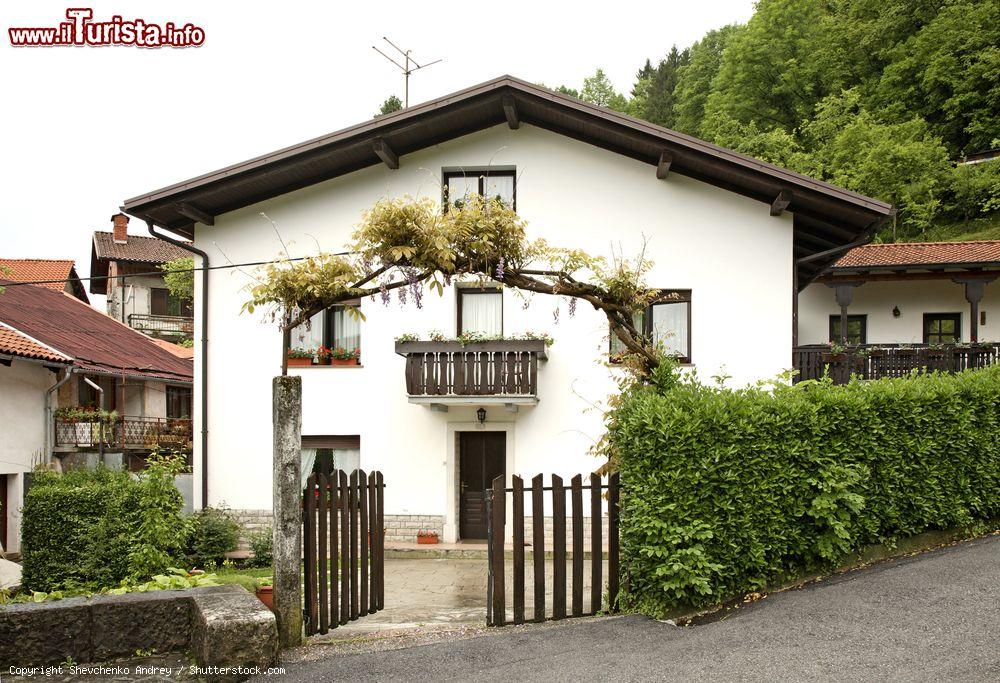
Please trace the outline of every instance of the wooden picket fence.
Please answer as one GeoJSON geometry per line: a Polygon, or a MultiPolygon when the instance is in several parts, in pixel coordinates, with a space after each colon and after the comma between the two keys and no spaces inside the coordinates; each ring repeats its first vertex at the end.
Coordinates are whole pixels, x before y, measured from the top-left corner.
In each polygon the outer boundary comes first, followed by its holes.
{"type": "MultiPolygon", "coordinates": [[[[583,475],[575,474],[567,488],[559,475],[551,475],[551,486],[544,486],[542,473],[535,476],[529,489],[532,521],[533,615],[531,620],[536,622],[591,615],[601,611],[603,582],[603,533],[602,498],[606,491],[608,505],[607,584],[609,612],[617,612],[620,580],[619,502],[620,496],[619,475],[615,472],[603,485],[601,475],[589,474],[588,485],[583,485],[583,475]],[[546,560],[544,503],[546,493],[550,493],[553,522],[551,556],[553,564],[552,616],[547,617],[545,569],[546,560]],[[570,492],[572,529],[571,550],[571,602],[567,613],[567,519],[566,492],[570,492]],[[584,611],[584,583],[585,549],[590,546],[590,610],[584,611]],[[584,491],[588,491],[591,525],[589,544],[584,541],[584,491]]],[[[503,476],[494,479],[487,496],[489,577],[487,591],[487,624],[500,627],[507,623],[506,602],[506,564],[505,551],[507,494],[512,494],[512,580],[513,624],[525,623],[525,487],[522,477],[512,476],[512,487],[506,488],[503,476]]]]}
{"type": "Polygon", "coordinates": [[[328,473],[311,474],[303,491],[304,619],[307,636],[322,633],[384,608],[384,483],[382,473],[357,470],[350,473],[336,469],[328,473]]]}

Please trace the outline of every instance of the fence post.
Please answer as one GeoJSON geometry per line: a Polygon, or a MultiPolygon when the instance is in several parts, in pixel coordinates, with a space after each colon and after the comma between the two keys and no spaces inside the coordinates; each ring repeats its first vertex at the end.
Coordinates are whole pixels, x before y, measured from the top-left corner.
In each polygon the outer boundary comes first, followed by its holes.
{"type": "Polygon", "coordinates": [[[491,538],[492,553],[491,557],[493,581],[492,602],[492,609],[493,625],[502,626],[506,623],[505,590],[504,548],[505,532],[505,511],[506,491],[504,477],[501,475],[494,479],[491,490],[492,504],[490,525],[492,529],[491,538]]]}
{"type": "Polygon", "coordinates": [[[301,563],[302,554],[301,459],[301,378],[292,376],[273,377],[272,392],[273,447],[273,506],[275,523],[273,529],[274,603],[280,646],[286,648],[302,645],[302,628],[301,563]]]}

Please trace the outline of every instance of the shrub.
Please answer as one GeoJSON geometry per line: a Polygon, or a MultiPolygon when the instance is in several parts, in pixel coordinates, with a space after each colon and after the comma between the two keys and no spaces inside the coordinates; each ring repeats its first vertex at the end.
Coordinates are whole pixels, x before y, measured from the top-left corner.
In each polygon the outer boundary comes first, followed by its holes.
{"type": "Polygon", "coordinates": [[[254,567],[268,567],[272,565],[273,555],[273,531],[271,527],[265,527],[265,528],[251,532],[248,536],[249,545],[254,554],[250,561],[250,565],[254,567]]]}
{"type": "Polygon", "coordinates": [[[152,457],[147,470],[134,477],[125,471],[104,468],[72,470],[64,474],[47,471],[36,472],[24,503],[22,524],[23,584],[32,591],[49,591],[60,588],[86,587],[96,589],[113,587],[126,580],[143,581],[164,570],[179,558],[187,526],[181,514],[183,499],[172,483],[172,473],[184,464],[172,458],[152,457]]]}
{"type": "Polygon", "coordinates": [[[659,616],[669,609],[715,603],[777,582],[808,570],[827,567],[870,544],[887,543],[931,529],[967,526],[1000,515],[1000,367],[951,375],[927,375],[835,386],[828,382],[732,390],[702,385],[693,380],[628,388],[609,418],[608,441],[619,459],[622,478],[622,551],[629,589],[624,599],[628,605],[659,616]]]}
{"type": "Polygon", "coordinates": [[[218,565],[223,561],[225,553],[235,550],[237,546],[239,535],[239,526],[224,509],[206,508],[193,516],[191,532],[188,543],[188,556],[195,565],[201,567],[218,565]]]}

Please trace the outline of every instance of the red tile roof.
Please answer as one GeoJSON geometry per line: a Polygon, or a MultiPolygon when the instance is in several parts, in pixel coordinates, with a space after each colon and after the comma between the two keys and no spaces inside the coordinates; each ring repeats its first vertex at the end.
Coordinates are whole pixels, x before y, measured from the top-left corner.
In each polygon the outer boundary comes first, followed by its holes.
{"type": "Polygon", "coordinates": [[[8,259],[0,258],[0,277],[19,282],[45,282],[41,286],[55,290],[63,291],[69,286],[77,297],[89,303],[85,290],[76,273],[74,260],[64,259],[8,259]],[[60,280],[63,282],[48,282],[53,280],[60,280]]]}
{"type": "Polygon", "coordinates": [[[69,363],[71,359],[41,344],[20,332],[0,322],[0,353],[27,358],[50,361],[61,363],[69,363]]]}
{"type": "Polygon", "coordinates": [[[181,358],[193,360],[194,356],[194,348],[182,346],[165,340],[150,337],[151,340],[158,345],[181,358]]]}
{"type": "Polygon", "coordinates": [[[974,265],[1000,264],[1000,240],[987,241],[904,243],[872,244],[860,246],[849,251],[836,262],[832,268],[856,270],[877,267],[911,267],[957,265],[974,265]]]}
{"type": "MultiPolygon", "coordinates": [[[[59,292],[32,285],[8,285],[0,296],[0,322],[72,358],[74,365],[88,371],[120,375],[124,369],[126,376],[189,383],[193,381],[192,363],[159,346],[149,338],[63,292],[59,292]]],[[[0,285],[9,283],[0,279],[0,285]]]]}
{"type": "Polygon", "coordinates": [[[126,243],[118,243],[114,241],[112,232],[94,231],[94,254],[97,259],[113,260],[161,264],[180,258],[192,256],[190,253],[168,242],[152,237],[132,235],[128,235],[126,243]]]}

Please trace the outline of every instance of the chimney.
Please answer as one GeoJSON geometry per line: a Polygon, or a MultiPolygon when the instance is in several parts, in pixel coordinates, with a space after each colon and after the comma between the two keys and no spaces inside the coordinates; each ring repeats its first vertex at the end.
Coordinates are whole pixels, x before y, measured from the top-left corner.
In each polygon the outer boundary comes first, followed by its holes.
{"type": "Polygon", "coordinates": [[[116,213],[111,218],[113,225],[113,239],[115,243],[127,243],[127,226],[130,219],[128,216],[122,213],[116,213]]]}

